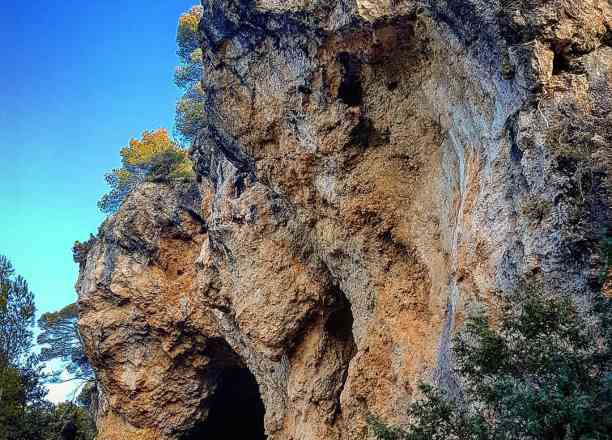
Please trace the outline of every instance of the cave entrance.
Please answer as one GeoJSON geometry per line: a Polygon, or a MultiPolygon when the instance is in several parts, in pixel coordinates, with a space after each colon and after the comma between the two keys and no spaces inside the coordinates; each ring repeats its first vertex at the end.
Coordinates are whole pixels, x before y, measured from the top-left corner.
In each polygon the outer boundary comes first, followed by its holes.
{"type": "Polygon", "coordinates": [[[243,440],[262,440],[266,439],[264,424],[265,409],[259,392],[259,388],[254,376],[247,368],[230,368],[224,370],[221,376],[219,384],[211,403],[211,408],[208,419],[202,425],[197,439],[208,440],[238,439],[243,440]]]}
{"type": "Polygon", "coordinates": [[[182,440],[263,440],[267,438],[264,425],[265,408],[260,394],[259,387],[254,376],[224,340],[210,342],[208,353],[215,365],[213,374],[216,378],[217,386],[213,396],[207,401],[207,405],[210,409],[207,419],[196,425],[188,434],[184,436],[182,440]]]}

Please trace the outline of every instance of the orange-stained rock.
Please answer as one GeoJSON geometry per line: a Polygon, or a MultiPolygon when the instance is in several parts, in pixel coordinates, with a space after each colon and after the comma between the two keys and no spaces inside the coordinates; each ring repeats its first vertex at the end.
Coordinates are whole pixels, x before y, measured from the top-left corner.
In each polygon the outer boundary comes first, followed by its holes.
{"type": "Polygon", "coordinates": [[[406,424],[406,411],[420,380],[432,380],[456,392],[450,341],[472,307],[494,307],[498,297],[531,277],[541,277],[550,291],[585,296],[597,288],[602,262],[595,256],[609,218],[612,129],[612,9],[608,1],[576,0],[569,12],[560,1],[345,1],[207,0],[201,25],[204,54],[205,126],[192,147],[199,183],[193,186],[144,185],[104,224],[79,278],[81,329],[102,390],[101,440],[136,438],[178,439],[207,425],[222,387],[223,370],[242,368],[252,372],[265,408],[265,430],[270,440],[367,439],[367,416],[373,414],[392,424],[406,424]]]}

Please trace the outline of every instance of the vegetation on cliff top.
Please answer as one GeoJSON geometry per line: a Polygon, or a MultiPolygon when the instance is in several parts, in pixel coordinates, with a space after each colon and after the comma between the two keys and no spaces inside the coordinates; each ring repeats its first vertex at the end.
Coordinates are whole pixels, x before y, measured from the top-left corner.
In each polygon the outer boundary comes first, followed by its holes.
{"type": "Polygon", "coordinates": [[[388,427],[373,418],[370,426],[380,440],[453,440],[504,440],[509,439],[592,440],[609,439],[612,432],[612,300],[600,294],[591,306],[581,304],[567,295],[545,295],[542,288],[528,287],[503,300],[498,320],[495,325],[491,316],[477,314],[469,318],[462,333],[455,339],[453,350],[457,365],[456,372],[462,383],[462,396],[452,396],[444,390],[423,383],[420,388],[424,398],[413,403],[409,411],[411,422],[407,430],[388,427]]]}
{"type": "MultiPolygon", "coordinates": [[[[141,140],[133,139],[121,150],[122,166],[106,174],[105,179],[111,190],[98,201],[99,210],[107,214],[115,213],[129,194],[143,181],[183,181],[192,179],[194,175],[192,163],[186,150],[170,137],[166,129],[158,129],[153,131],[144,131],[141,140]]],[[[175,126],[179,139],[186,143],[192,142],[202,127],[204,119],[204,95],[201,84],[203,54],[201,49],[198,28],[203,12],[202,6],[195,6],[180,16],[177,29],[177,53],[179,64],[175,71],[175,84],[184,91],[176,106],[175,126]]]]}
{"type": "Polygon", "coordinates": [[[169,137],[167,130],[163,129],[152,131],[145,131],[142,135],[142,139],[132,139],[127,146],[121,149],[122,167],[107,174],[105,178],[111,190],[101,198],[98,204],[101,211],[108,214],[115,213],[129,194],[141,183],[145,181],[183,181],[192,179],[194,175],[192,163],[187,152],[169,137]]]}
{"type": "Polygon", "coordinates": [[[177,34],[177,53],[180,63],[175,72],[175,82],[178,87],[184,90],[184,94],[177,104],[175,122],[177,131],[183,140],[188,142],[193,141],[196,136],[203,126],[204,118],[204,92],[201,85],[203,52],[200,43],[198,28],[204,9],[200,6],[194,6],[187,12],[181,15],[179,19],[177,34]]]}

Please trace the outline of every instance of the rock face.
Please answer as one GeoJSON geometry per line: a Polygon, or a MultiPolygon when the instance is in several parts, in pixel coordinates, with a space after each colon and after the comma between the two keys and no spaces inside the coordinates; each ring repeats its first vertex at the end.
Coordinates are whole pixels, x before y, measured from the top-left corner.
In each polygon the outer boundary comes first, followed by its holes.
{"type": "Polygon", "coordinates": [[[458,387],[451,373],[450,339],[471,307],[487,306],[526,279],[538,277],[554,292],[585,296],[597,288],[601,265],[596,249],[609,221],[612,126],[612,7],[607,0],[544,1],[440,0],[429,2],[377,0],[206,0],[201,27],[204,54],[205,128],[192,147],[199,183],[172,187],[147,183],[129,197],[118,213],[107,221],[82,267],[78,284],[82,334],[103,395],[99,420],[100,440],[138,439],[265,438],[301,440],[367,438],[367,416],[371,413],[394,425],[406,422],[406,411],[420,379],[430,379],[454,390],[458,387]]]}

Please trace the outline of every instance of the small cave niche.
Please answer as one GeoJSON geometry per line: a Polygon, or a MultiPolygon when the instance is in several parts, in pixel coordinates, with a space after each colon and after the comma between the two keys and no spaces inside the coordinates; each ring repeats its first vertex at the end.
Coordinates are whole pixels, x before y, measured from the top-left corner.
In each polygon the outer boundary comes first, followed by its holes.
{"type": "Polygon", "coordinates": [[[388,83],[387,82],[386,88],[387,86],[387,90],[392,92],[393,91],[397,90],[397,89],[399,86],[399,82],[397,81],[392,81],[388,83]]]}
{"type": "Polygon", "coordinates": [[[234,198],[239,198],[244,192],[246,187],[245,180],[245,176],[240,174],[239,175],[235,177],[234,184],[234,198]]]}
{"type": "Polygon", "coordinates": [[[349,135],[349,141],[347,145],[355,146],[361,148],[374,147],[390,143],[390,131],[387,129],[383,131],[377,130],[370,118],[362,117],[357,124],[351,131],[349,135]]]}
{"type": "Polygon", "coordinates": [[[571,69],[571,62],[569,57],[565,53],[561,52],[555,52],[553,59],[553,70],[552,75],[559,75],[564,72],[569,72],[571,69]]]}
{"type": "Polygon", "coordinates": [[[342,52],[337,57],[337,61],[342,65],[343,71],[343,78],[338,90],[337,96],[339,100],[350,107],[358,107],[362,105],[363,101],[363,89],[361,81],[361,62],[346,52],[342,52]]]}
{"type": "Polygon", "coordinates": [[[335,374],[333,380],[338,382],[339,387],[335,391],[333,397],[335,404],[333,415],[330,421],[333,423],[342,413],[341,396],[348,380],[349,366],[357,351],[357,347],[355,341],[353,331],[354,318],[352,313],[351,304],[343,291],[338,286],[334,285],[330,293],[333,299],[330,312],[327,317],[324,328],[327,339],[326,347],[329,350],[328,355],[337,360],[338,369],[335,374]]]}
{"type": "Polygon", "coordinates": [[[338,342],[342,350],[343,360],[347,367],[350,360],[354,357],[356,350],[356,346],[353,334],[353,329],[354,319],[350,303],[345,294],[338,286],[334,286],[332,294],[335,299],[335,305],[334,309],[330,314],[326,322],[325,327],[326,333],[338,342]]]}
{"type": "Polygon", "coordinates": [[[181,438],[181,440],[222,440],[229,439],[252,440],[266,440],[264,423],[265,409],[256,379],[252,373],[244,364],[237,354],[233,351],[225,341],[220,340],[211,344],[209,355],[214,365],[212,373],[216,377],[217,387],[213,395],[205,404],[210,408],[207,418],[199,423],[181,438]]]}

